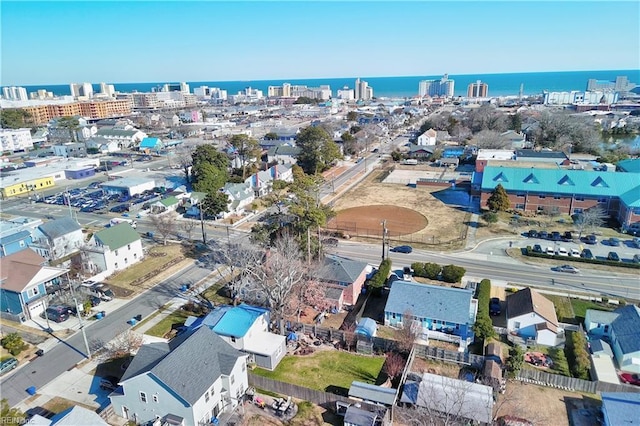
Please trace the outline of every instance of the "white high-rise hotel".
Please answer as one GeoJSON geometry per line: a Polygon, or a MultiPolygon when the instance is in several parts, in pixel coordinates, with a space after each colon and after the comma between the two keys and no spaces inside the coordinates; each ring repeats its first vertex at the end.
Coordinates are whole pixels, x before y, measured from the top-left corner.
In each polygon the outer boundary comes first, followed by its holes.
{"type": "Polygon", "coordinates": [[[357,78],[355,82],[354,96],[356,100],[371,100],[373,97],[373,88],[369,87],[367,82],[358,78],[357,78]]]}
{"type": "Polygon", "coordinates": [[[444,76],[439,80],[423,80],[419,82],[419,97],[430,96],[435,96],[454,97],[454,87],[455,81],[448,78],[448,74],[444,74],[444,76]]]}
{"type": "Polygon", "coordinates": [[[26,89],[23,87],[15,87],[3,87],[3,97],[5,100],[24,101],[28,100],[26,89]]]}

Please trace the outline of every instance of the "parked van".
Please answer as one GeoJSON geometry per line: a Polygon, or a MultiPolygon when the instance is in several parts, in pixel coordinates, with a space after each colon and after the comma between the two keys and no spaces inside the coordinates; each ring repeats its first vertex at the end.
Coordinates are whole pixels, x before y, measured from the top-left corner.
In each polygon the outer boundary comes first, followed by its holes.
{"type": "Polygon", "coordinates": [[[1,362],[0,363],[0,374],[3,374],[8,371],[15,369],[18,365],[18,361],[17,359],[12,357],[1,362]]]}

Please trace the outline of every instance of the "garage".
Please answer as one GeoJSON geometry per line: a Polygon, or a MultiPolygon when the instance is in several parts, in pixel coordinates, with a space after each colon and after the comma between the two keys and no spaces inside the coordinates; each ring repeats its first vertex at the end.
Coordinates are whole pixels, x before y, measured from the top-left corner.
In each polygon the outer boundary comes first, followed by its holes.
{"type": "Polygon", "coordinates": [[[38,318],[39,315],[44,311],[46,306],[45,301],[44,299],[36,301],[28,305],[28,312],[29,316],[31,319],[38,318]]]}

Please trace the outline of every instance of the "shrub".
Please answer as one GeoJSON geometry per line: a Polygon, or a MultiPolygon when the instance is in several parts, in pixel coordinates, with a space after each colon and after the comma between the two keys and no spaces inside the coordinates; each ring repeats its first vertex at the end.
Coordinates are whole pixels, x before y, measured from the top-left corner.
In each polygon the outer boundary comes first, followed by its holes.
{"type": "Polygon", "coordinates": [[[588,380],[590,379],[589,371],[590,369],[590,361],[589,354],[587,351],[587,343],[583,334],[579,332],[567,331],[566,334],[566,344],[565,348],[567,360],[571,366],[570,370],[573,377],[588,380]]]}
{"type": "Polygon", "coordinates": [[[509,349],[509,357],[506,361],[506,367],[509,373],[509,377],[514,377],[518,374],[522,367],[524,363],[524,355],[523,351],[521,347],[516,345],[509,349]]]}
{"type": "Polygon", "coordinates": [[[456,283],[460,282],[462,278],[465,274],[466,270],[462,267],[454,265],[447,265],[442,268],[442,278],[445,282],[452,283],[456,283]]]}
{"type": "Polygon", "coordinates": [[[435,280],[438,279],[440,274],[442,270],[442,268],[439,264],[433,263],[425,263],[424,265],[425,277],[429,279],[435,280]]]}
{"type": "MultiPolygon", "coordinates": [[[[483,279],[480,283],[477,290],[478,310],[476,321],[473,329],[476,336],[480,339],[484,340],[495,335],[495,333],[489,310],[489,305],[491,289],[491,282],[487,279],[483,279]]],[[[444,274],[444,268],[443,270],[443,276],[444,274]]]]}
{"type": "Polygon", "coordinates": [[[424,264],[420,262],[414,262],[413,264],[412,262],[411,268],[413,269],[414,273],[415,276],[424,277],[425,275],[424,276],[425,273],[424,264]]]}
{"type": "Polygon", "coordinates": [[[489,306],[491,290],[491,281],[487,279],[483,279],[480,283],[477,290],[478,310],[478,315],[485,314],[489,315],[489,306]]]}
{"type": "Polygon", "coordinates": [[[486,212],[482,214],[481,218],[486,222],[491,224],[499,222],[498,221],[498,214],[493,212],[486,212]]]}
{"type": "Polygon", "coordinates": [[[391,270],[391,259],[387,258],[381,261],[381,263],[377,271],[370,281],[370,286],[374,288],[381,288],[385,284],[391,270]]]}
{"type": "Polygon", "coordinates": [[[493,324],[491,319],[488,315],[478,315],[475,323],[473,327],[473,330],[477,338],[484,340],[494,336],[495,332],[493,328],[493,324]]]}
{"type": "Polygon", "coordinates": [[[15,333],[11,333],[4,337],[0,342],[3,348],[9,351],[10,354],[14,356],[18,355],[26,346],[23,341],[22,337],[16,332],[15,333]]]}

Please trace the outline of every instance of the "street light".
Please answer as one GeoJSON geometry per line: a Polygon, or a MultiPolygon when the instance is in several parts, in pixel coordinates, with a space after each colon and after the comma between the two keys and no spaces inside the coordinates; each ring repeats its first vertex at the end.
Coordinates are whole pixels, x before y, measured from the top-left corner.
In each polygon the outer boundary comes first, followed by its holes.
{"type": "Polygon", "coordinates": [[[386,219],[382,221],[381,224],[383,228],[382,237],[382,260],[385,260],[385,241],[387,232],[386,223],[386,219]]]}

